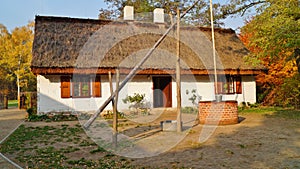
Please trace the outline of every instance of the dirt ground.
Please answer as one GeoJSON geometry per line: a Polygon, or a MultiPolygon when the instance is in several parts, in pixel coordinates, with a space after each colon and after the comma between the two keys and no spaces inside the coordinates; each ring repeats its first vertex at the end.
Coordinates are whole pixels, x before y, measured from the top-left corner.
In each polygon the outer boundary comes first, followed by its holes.
{"type": "Polygon", "coordinates": [[[170,151],[155,157],[136,160],[132,163],[161,168],[178,168],[182,167],[193,168],[300,168],[300,125],[299,120],[290,120],[279,118],[274,118],[256,114],[245,114],[241,115],[244,119],[241,123],[235,125],[219,126],[217,128],[211,137],[205,142],[201,144],[198,143],[199,135],[204,125],[199,125],[193,128],[189,135],[176,147],[170,151]]]}
{"type": "MultiPolygon", "coordinates": [[[[191,129],[189,133],[182,142],[172,149],[157,156],[137,159],[129,159],[131,164],[140,168],[144,167],[145,168],[300,168],[300,120],[287,119],[252,113],[240,114],[239,116],[244,120],[238,124],[234,125],[218,126],[214,132],[205,143],[199,143],[199,137],[202,132],[203,135],[204,125],[197,125],[191,129]]],[[[7,127],[8,124],[12,124],[12,122],[6,122],[2,118],[2,111],[0,115],[1,122],[0,124],[1,138],[5,135],[2,129],[7,127]]],[[[30,123],[26,122],[25,126],[33,126],[54,125],[57,123],[46,123],[42,122],[30,123]]],[[[77,124],[77,122],[62,122],[71,125],[77,124]]],[[[21,121],[21,119],[15,119],[17,120],[21,121]]]]}

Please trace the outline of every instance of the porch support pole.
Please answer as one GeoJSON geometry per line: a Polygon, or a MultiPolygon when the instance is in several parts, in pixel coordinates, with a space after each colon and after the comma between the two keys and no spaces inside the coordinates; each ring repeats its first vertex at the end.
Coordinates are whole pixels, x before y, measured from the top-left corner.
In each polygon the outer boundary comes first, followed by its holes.
{"type": "MultiPolygon", "coordinates": [[[[108,73],[110,88],[110,93],[113,94],[113,90],[112,77],[111,71],[109,71],[108,73]]],[[[112,101],[112,107],[114,107],[114,99],[110,100],[112,101]]]]}
{"type": "MultiPolygon", "coordinates": [[[[117,127],[118,123],[118,115],[117,106],[118,100],[118,96],[119,92],[118,94],[117,92],[114,100],[113,111],[113,145],[116,149],[117,145],[117,137],[118,131],[117,127]]],[[[116,69],[116,89],[118,92],[119,88],[119,69],[116,69]]]]}
{"type": "Polygon", "coordinates": [[[180,61],[180,11],[178,6],[177,11],[177,49],[176,54],[177,52],[176,72],[176,76],[177,94],[177,132],[181,132],[182,131],[182,127],[181,123],[182,119],[181,114],[181,78],[180,61]]]}
{"type": "MultiPolygon", "coordinates": [[[[96,119],[99,115],[110,102],[116,95],[119,91],[120,90],[125,86],[128,81],[132,79],[135,74],[143,64],[151,55],[154,51],[165,38],[167,35],[173,28],[176,24],[176,22],[170,26],[162,36],[153,46],[147,53],[144,57],[131,71],[122,82],[120,85],[118,90],[115,90],[115,91],[102,105],[90,118],[83,126],[86,129],[90,127],[90,126],[96,119]]],[[[181,18],[182,18],[201,0],[197,0],[196,2],[185,11],[184,12],[180,17],[181,18]]]]}

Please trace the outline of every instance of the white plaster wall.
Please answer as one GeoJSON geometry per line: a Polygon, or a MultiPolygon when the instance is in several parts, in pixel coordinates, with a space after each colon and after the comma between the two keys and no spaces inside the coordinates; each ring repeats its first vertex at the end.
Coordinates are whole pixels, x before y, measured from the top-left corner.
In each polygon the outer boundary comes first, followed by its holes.
{"type": "MultiPolygon", "coordinates": [[[[61,98],[60,92],[60,76],[50,75],[45,76],[39,75],[37,76],[38,84],[37,83],[38,91],[38,113],[73,111],[93,111],[97,110],[110,95],[110,89],[107,75],[101,76],[101,88],[102,96],[98,98],[61,98]]],[[[182,107],[189,106],[193,106],[191,101],[189,99],[192,95],[191,91],[196,88],[197,101],[209,101],[214,100],[214,84],[208,77],[202,76],[195,76],[183,75],[181,78],[182,81],[181,86],[182,107]],[[187,90],[189,91],[187,95],[187,90]]],[[[119,109],[127,109],[129,105],[128,104],[124,104],[122,100],[128,95],[133,95],[134,93],[145,94],[145,98],[147,103],[153,106],[153,85],[151,76],[143,75],[137,75],[134,79],[128,82],[121,91],[119,95],[118,106],[119,109]]],[[[250,76],[246,76],[242,78],[242,87],[243,91],[242,94],[223,95],[223,100],[237,100],[239,103],[244,102],[256,103],[256,86],[254,77],[250,76]]],[[[172,106],[177,107],[176,92],[176,83],[173,77],[172,86],[172,106]]],[[[111,103],[105,108],[111,110],[112,108],[111,103]]],[[[121,76],[121,82],[125,76],[121,76]]],[[[115,83],[113,83],[114,89],[115,87],[115,83]]]]}
{"type": "Polygon", "coordinates": [[[238,105],[239,104],[243,102],[256,103],[256,86],[255,77],[253,76],[243,76],[242,79],[242,94],[237,94],[223,95],[223,100],[234,100],[238,101],[238,105]]]}
{"type": "MultiPolygon", "coordinates": [[[[145,100],[147,104],[153,105],[153,97],[152,90],[153,88],[152,79],[150,76],[144,75],[136,75],[132,80],[128,82],[120,92],[119,95],[118,104],[118,108],[119,110],[126,109],[129,107],[129,104],[125,104],[123,101],[123,99],[125,99],[127,95],[132,96],[136,93],[141,94],[145,94],[145,100]]],[[[123,76],[120,81],[126,77],[124,76],[123,76]]]]}
{"type": "MultiPolygon", "coordinates": [[[[93,111],[98,109],[106,99],[110,96],[109,85],[107,78],[106,76],[100,78],[104,82],[101,84],[102,90],[102,97],[92,98],[61,98],[61,93],[60,86],[61,88],[60,76],[50,75],[45,76],[39,75],[37,76],[38,86],[37,84],[38,92],[38,112],[41,113],[55,112],[78,111],[93,111]]],[[[108,108],[111,108],[111,105],[109,105],[108,108]]]]}
{"type": "MultiPolygon", "coordinates": [[[[197,97],[195,101],[197,103],[201,100],[213,100],[214,96],[214,83],[210,81],[209,77],[205,76],[181,75],[181,91],[182,107],[191,106],[195,106],[189,98],[191,98],[194,93],[192,93],[192,90],[196,90],[195,96],[197,97]]],[[[174,96],[173,103],[173,107],[177,107],[177,102],[176,98],[177,94],[176,92],[177,88],[176,84],[174,81],[173,90],[174,96]]]]}

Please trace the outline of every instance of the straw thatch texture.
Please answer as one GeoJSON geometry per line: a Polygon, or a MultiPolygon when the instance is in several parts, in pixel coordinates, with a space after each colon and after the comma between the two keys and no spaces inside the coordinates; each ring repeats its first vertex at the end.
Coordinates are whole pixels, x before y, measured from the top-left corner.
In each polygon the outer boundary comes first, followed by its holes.
{"type": "MultiPolygon", "coordinates": [[[[59,17],[48,17],[36,16],[35,27],[35,36],[33,46],[32,70],[53,69],[59,69],[60,71],[66,68],[98,68],[105,69],[118,67],[130,69],[134,67],[139,61],[149,50],[167,29],[167,25],[157,25],[148,23],[130,22],[114,22],[103,20],[80,19],[59,17]],[[121,41],[113,41],[119,37],[125,35],[121,41]],[[109,32],[107,32],[107,25],[112,27],[108,27],[109,32]],[[132,29],[139,29],[137,31],[132,29]]],[[[180,54],[183,69],[204,70],[213,69],[213,63],[211,41],[211,33],[210,28],[190,27],[183,27],[181,30],[181,37],[180,54]]],[[[233,70],[261,70],[261,67],[255,67],[249,64],[246,64],[243,58],[249,52],[238,38],[233,30],[229,29],[217,29],[215,34],[217,54],[218,57],[217,62],[218,69],[233,70]]],[[[160,44],[158,48],[149,59],[142,67],[142,69],[175,69],[176,57],[176,44],[175,31],[171,31],[170,35],[160,44]]],[[[33,73],[42,73],[37,71],[33,73]]]]}

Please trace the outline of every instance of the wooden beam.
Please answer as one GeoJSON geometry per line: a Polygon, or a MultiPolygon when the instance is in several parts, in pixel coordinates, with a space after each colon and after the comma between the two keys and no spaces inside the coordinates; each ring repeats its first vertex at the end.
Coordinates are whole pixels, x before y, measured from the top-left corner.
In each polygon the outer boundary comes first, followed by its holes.
{"type": "MultiPolygon", "coordinates": [[[[110,88],[110,93],[113,94],[113,87],[112,78],[112,74],[110,70],[108,73],[110,88]]],[[[114,98],[112,101],[112,107],[114,107],[114,98]]]]}
{"type": "Polygon", "coordinates": [[[176,66],[176,78],[177,96],[177,132],[181,132],[182,131],[182,127],[181,123],[182,119],[181,114],[181,78],[180,57],[180,11],[178,7],[177,12],[177,46],[176,53],[177,57],[176,66]]]}
{"type": "MultiPolygon", "coordinates": [[[[118,94],[117,92],[114,100],[113,111],[113,145],[116,149],[117,145],[117,141],[118,127],[117,129],[118,123],[118,113],[117,108],[118,98],[118,94]]],[[[116,69],[116,91],[120,90],[119,89],[119,74],[120,74],[118,69],[116,69]]]]}

